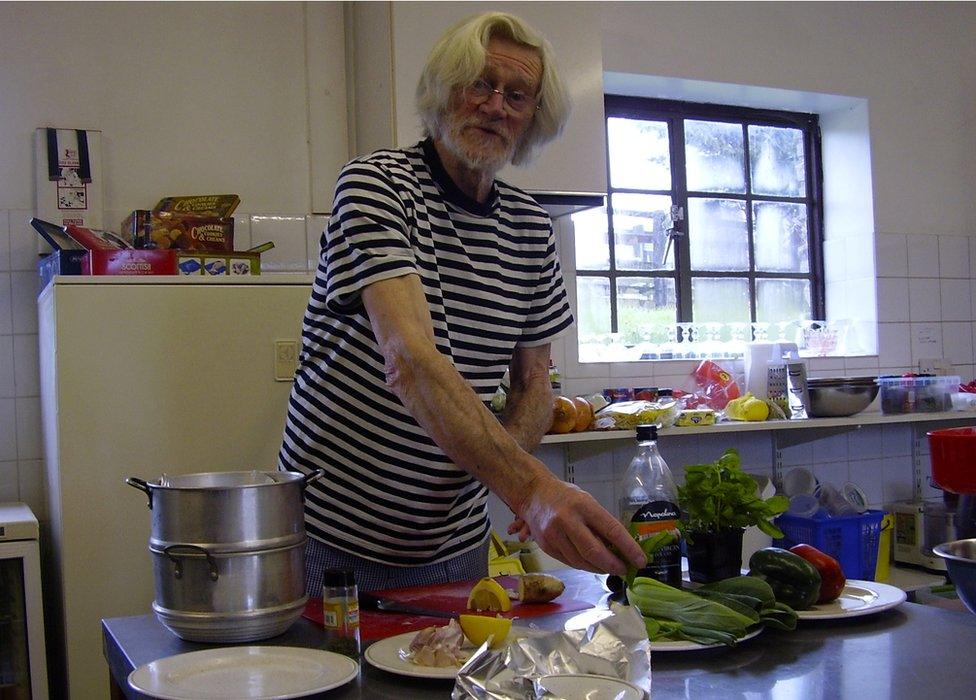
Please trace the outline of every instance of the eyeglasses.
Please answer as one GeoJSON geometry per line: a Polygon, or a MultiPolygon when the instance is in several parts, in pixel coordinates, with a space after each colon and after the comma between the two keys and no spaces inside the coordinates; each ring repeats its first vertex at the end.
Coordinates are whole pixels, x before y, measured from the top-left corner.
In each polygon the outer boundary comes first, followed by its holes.
{"type": "Polygon", "coordinates": [[[508,112],[514,115],[525,115],[541,108],[536,98],[521,90],[507,90],[503,91],[496,89],[485,79],[480,78],[464,88],[464,95],[472,104],[479,105],[490,99],[493,94],[501,95],[508,112]]]}

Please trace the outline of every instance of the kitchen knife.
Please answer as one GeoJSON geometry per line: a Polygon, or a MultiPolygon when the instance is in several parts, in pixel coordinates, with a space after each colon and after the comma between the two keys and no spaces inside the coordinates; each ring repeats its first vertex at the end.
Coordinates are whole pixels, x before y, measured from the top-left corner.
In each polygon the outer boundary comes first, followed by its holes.
{"type": "Polygon", "coordinates": [[[359,604],[361,610],[371,610],[394,613],[419,615],[444,618],[454,618],[458,614],[447,611],[431,609],[401,603],[380,597],[368,592],[359,592],[359,604]]]}

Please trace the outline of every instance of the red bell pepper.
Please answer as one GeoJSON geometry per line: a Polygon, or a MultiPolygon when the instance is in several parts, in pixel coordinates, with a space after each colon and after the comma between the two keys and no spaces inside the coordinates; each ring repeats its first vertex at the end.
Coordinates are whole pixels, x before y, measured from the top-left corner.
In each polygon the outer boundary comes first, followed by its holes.
{"type": "Polygon", "coordinates": [[[820,574],[821,578],[820,594],[816,602],[820,604],[835,600],[845,588],[846,578],[840,565],[837,560],[809,544],[799,544],[789,548],[791,552],[800,556],[812,564],[820,574]]]}

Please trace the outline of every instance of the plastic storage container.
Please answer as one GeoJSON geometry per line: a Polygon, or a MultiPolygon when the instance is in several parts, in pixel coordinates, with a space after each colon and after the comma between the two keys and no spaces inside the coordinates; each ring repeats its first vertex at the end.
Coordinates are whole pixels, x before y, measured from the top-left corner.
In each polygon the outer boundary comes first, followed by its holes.
{"type": "Polygon", "coordinates": [[[880,389],[882,414],[898,414],[951,411],[952,407],[951,394],[957,391],[960,383],[960,376],[882,376],[877,379],[880,389]]]}
{"type": "Polygon", "coordinates": [[[848,579],[871,580],[875,578],[882,523],[886,512],[878,510],[869,510],[859,515],[818,519],[795,516],[786,513],[774,520],[786,537],[773,540],[773,546],[787,549],[797,544],[806,543],[837,559],[848,579]]]}

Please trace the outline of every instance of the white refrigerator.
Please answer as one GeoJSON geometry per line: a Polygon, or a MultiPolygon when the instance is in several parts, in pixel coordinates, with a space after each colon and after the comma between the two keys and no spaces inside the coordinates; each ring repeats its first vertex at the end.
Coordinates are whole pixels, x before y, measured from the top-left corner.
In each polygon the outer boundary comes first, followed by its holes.
{"type": "Polygon", "coordinates": [[[43,562],[48,649],[52,670],[52,697],[69,696],[77,700],[108,697],[108,671],[102,652],[100,619],[151,613],[154,588],[149,550],[150,516],[145,495],[123,483],[129,475],[153,480],[164,473],[275,468],[290,388],[300,343],[301,323],[313,281],[310,275],[268,275],[245,278],[131,277],[57,277],[38,298],[42,421],[51,531],[43,562]]]}

